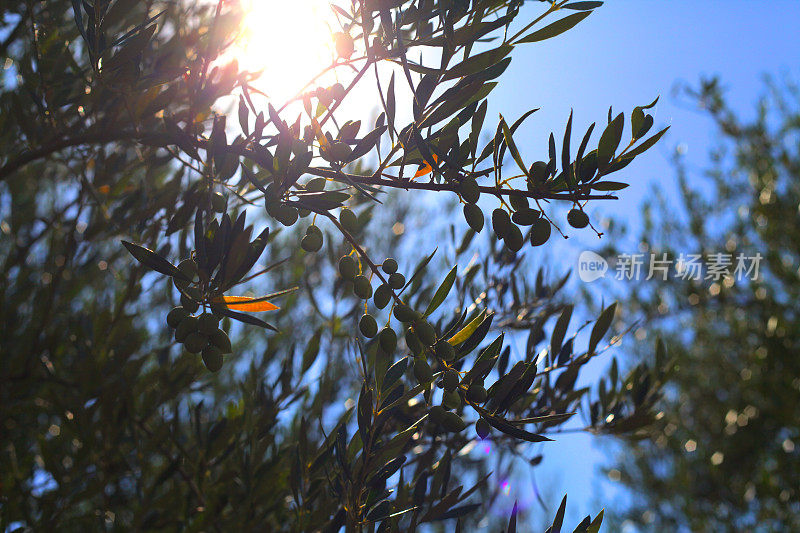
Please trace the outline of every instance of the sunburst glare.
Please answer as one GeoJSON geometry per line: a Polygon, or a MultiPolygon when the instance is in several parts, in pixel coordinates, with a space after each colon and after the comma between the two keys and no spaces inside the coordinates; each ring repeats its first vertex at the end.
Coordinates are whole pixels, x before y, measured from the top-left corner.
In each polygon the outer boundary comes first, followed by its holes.
{"type": "Polygon", "coordinates": [[[333,62],[335,52],[332,35],[338,26],[327,0],[242,0],[242,6],[246,13],[241,37],[231,52],[242,67],[250,71],[264,71],[254,85],[273,99],[282,100],[290,98],[303,89],[306,84],[333,62]]]}

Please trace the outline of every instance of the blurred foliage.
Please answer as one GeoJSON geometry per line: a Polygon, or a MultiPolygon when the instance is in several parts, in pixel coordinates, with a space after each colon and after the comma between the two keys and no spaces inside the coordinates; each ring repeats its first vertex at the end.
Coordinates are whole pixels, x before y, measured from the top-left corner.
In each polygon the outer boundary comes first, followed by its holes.
{"type": "Polygon", "coordinates": [[[645,209],[645,226],[641,238],[650,253],[677,258],[681,253],[761,255],[758,279],[684,280],[672,275],[667,281],[647,281],[632,291],[622,307],[635,316],[644,316],[646,329],[665,338],[676,362],[675,372],[659,406],[662,416],[646,433],[651,439],[626,441],[617,467],[623,483],[631,489],[635,502],[628,517],[646,530],[738,531],[792,531],[800,529],[797,480],[800,473],[800,429],[796,406],[800,397],[800,326],[797,303],[800,292],[798,241],[800,237],[800,90],[792,82],[771,80],[754,116],[745,117],[730,107],[719,80],[704,80],[698,89],[684,87],[680,93],[713,121],[720,140],[706,171],[692,170],[681,155],[675,157],[680,189],[679,201],[662,191],[654,192],[645,209]]]}
{"type": "MultiPolygon", "coordinates": [[[[333,8],[340,26],[331,68],[351,76],[349,84],[314,88],[285,103],[254,105],[253,75],[219,59],[235,39],[242,14],[236,2],[108,1],[39,2],[11,0],[0,6],[0,232],[0,344],[0,529],[13,531],[168,530],[411,531],[430,523],[449,530],[476,526],[498,493],[486,480],[526,460],[533,468],[542,460],[524,443],[549,441],[577,411],[585,409],[586,431],[620,434],[651,423],[664,369],[640,366],[625,379],[635,385],[594,396],[577,381],[583,365],[604,351],[617,306],[608,306],[595,321],[571,327],[572,306],[559,295],[565,281],[529,275],[522,244],[544,245],[557,223],[547,215],[551,201],[570,205],[569,225],[587,228],[586,201],[608,199],[626,184],[605,179],[652,146],[664,132],[646,137],[654,122],[647,106],[635,108],[630,118],[630,140],[622,144],[625,116],[610,112],[596,149],[589,150],[592,127],[573,156],[571,116],[559,145],[551,133],[543,160],[528,165],[513,139],[525,116],[509,125],[502,117],[486,145],[480,145],[488,97],[516,45],[539,42],[570,30],[603,2],[543,2],[540,17],[512,28],[522,1],[345,2],[333,8]],[[382,113],[365,134],[357,117],[342,117],[338,106],[377,64],[394,66],[398,77],[376,91],[382,113]],[[447,209],[436,210],[444,229],[438,255],[432,242],[436,223],[401,232],[425,194],[457,198],[468,222],[447,226],[447,209]],[[413,121],[401,125],[394,84],[408,83],[413,121]],[[476,433],[496,446],[496,465],[471,455],[476,433]],[[425,46],[439,52],[434,67],[410,60],[410,51],[425,46]],[[239,96],[237,113],[221,113],[217,101],[239,96]],[[484,229],[480,197],[492,206],[492,232],[484,229]],[[513,340],[525,343],[520,357],[510,355],[513,340]],[[506,156],[513,160],[511,175],[502,176],[506,156]],[[388,257],[400,248],[424,251],[388,257]],[[585,328],[588,345],[574,338],[585,328]]],[[[580,522],[575,531],[598,531],[603,513],[580,522]]],[[[561,531],[566,499],[552,521],[551,531],[561,531]]],[[[503,526],[516,531],[516,509],[503,526]]]]}

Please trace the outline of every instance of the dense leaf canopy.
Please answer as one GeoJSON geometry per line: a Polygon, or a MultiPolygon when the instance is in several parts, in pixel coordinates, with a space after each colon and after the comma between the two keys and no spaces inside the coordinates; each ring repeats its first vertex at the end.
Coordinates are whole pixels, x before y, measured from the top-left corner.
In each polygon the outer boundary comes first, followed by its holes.
{"type": "MultiPolygon", "coordinates": [[[[538,161],[514,140],[525,118],[488,124],[486,100],[518,46],[528,46],[571,30],[602,2],[541,2],[533,19],[519,1],[344,1],[332,9],[339,31],[331,66],[343,82],[327,86],[310,85],[286,103],[262,98],[251,73],[223,60],[243,17],[237,2],[8,1],[0,6],[0,112],[1,305],[0,412],[0,528],[63,531],[122,530],[413,530],[423,524],[444,522],[447,530],[480,521],[497,492],[485,480],[522,462],[539,463],[526,442],[545,442],[586,405],[586,429],[600,433],[634,431],[651,422],[665,362],[635,368],[616,391],[596,398],[588,387],[576,387],[581,368],[606,348],[616,308],[609,305],[595,322],[571,327],[572,307],[559,295],[565,281],[530,275],[524,259],[525,245],[541,246],[562,229],[554,204],[570,207],[568,222],[576,230],[589,226],[585,203],[612,199],[626,184],[608,179],[657,142],[650,106],[636,107],[629,117],[609,112],[593,141],[593,126],[573,145],[571,115],[563,133],[542,139],[538,161]],[[456,199],[467,223],[431,225],[403,233],[423,195],[456,199]],[[342,115],[341,105],[357,85],[374,84],[375,124],[342,115]],[[469,454],[478,433],[498,450],[491,463],[469,454]],[[430,236],[438,232],[448,251],[436,252],[430,236]],[[572,336],[586,328],[588,346],[572,336]],[[486,209],[492,209],[491,230],[483,224],[486,209]]],[[[597,531],[603,515],[582,521],[576,531],[597,531]]],[[[565,507],[562,503],[551,530],[560,531],[565,507]]],[[[516,529],[516,509],[505,527],[516,529]]]]}
{"type": "Polygon", "coordinates": [[[629,517],[647,529],[708,531],[787,531],[800,529],[797,480],[800,470],[799,430],[796,406],[800,395],[800,326],[797,303],[800,287],[798,276],[798,223],[800,156],[800,92],[791,83],[771,82],[753,119],[744,119],[731,108],[717,79],[711,79],[683,93],[712,119],[719,134],[719,145],[711,155],[711,167],[699,175],[677,157],[681,203],[656,193],[645,211],[647,224],[640,238],[656,256],[678,257],[679,253],[762,255],[756,280],[729,277],[717,280],[672,277],[652,291],[640,286],[622,307],[638,317],[645,316],[651,332],[667,339],[670,353],[676,360],[675,372],[660,407],[663,415],[649,431],[652,439],[628,443],[620,454],[618,470],[624,483],[631,488],[635,503],[629,517]]]}

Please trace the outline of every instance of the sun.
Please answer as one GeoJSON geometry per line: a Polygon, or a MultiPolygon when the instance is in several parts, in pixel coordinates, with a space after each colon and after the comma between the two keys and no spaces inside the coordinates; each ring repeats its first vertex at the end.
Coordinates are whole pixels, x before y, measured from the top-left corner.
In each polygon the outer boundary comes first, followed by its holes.
{"type": "Polygon", "coordinates": [[[332,35],[337,25],[328,0],[241,0],[245,12],[242,33],[232,52],[242,68],[251,71],[262,71],[261,77],[253,85],[274,100],[287,100],[303,90],[305,85],[332,63],[336,55],[332,35]]]}

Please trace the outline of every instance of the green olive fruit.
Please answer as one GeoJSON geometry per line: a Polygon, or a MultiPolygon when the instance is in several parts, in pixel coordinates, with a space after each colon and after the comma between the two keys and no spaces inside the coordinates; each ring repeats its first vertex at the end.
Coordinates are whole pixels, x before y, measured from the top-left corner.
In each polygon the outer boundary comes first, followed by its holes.
{"type": "Polygon", "coordinates": [[[312,224],[308,227],[306,231],[306,235],[317,235],[322,238],[322,230],[317,226],[312,224]]]}
{"type": "Polygon", "coordinates": [[[455,410],[460,408],[463,402],[459,393],[455,390],[451,391],[445,391],[443,395],[443,401],[442,405],[447,409],[455,410]]]}
{"type": "Polygon", "coordinates": [[[199,331],[207,335],[212,334],[218,329],[220,318],[211,313],[206,312],[200,315],[198,319],[198,327],[199,331]]]}
{"type": "Polygon", "coordinates": [[[506,246],[511,250],[515,252],[519,251],[522,247],[524,242],[524,238],[519,227],[512,223],[510,223],[507,230],[507,234],[505,240],[506,246]]]}
{"type": "Polygon", "coordinates": [[[349,280],[353,280],[358,274],[358,267],[356,261],[350,256],[343,256],[338,263],[338,268],[339,272],[344,279],[349,280]]]}
{"type": "Polygon", "coordinates": [[[484,215],[480,208],[474,204],[465,204],[463,211],[465,219],[468,225],[477,233],[481,232],[484,226],[484,215]]]}
{"type": "Polygon", "coordinates": [[[172,280],[175,287],[180,291],[184,291],[188,288],[190,287],[191,283],[190,281],[182,279],[177,277],[173,277],[172,280]]]}
{"type": "Polygon", "coordinates": [[[340,83],[336,83],[330,88],[330,92],[334,98],[338,100],[345,96],[345,87],[340,83]]]}
{"type": "Polygon", "coordinates": [[[210,335],[209,339],[210,343],[219,349],[223,353],[232,353],[232,347],[230,339],[225,331],[221,329],[218,329],[210,335]]]}
{"type": "Polygon", "coordinates": [[[548,220],[544,218],[539,218],[533,223],[531,230],[531,242],[533,246],[540,246],[544,244],[549,240],[551,233],[551,226],[548,220]]]}
{"type": "Polygon", "coordinates": [[[412,322],[420,317],[420,314],[409,306],[405,304],[397,304],[394,308],[394,316],[400,321],[404,323],[408,323],[412,322]]]}
{"type": "Polygon", "coordinates": [[[382,284],[375,289],[373,300],[376,306],[380,309],[382,309],[386,307],[391,299],[391,289],[387,284],[382,284]]]}
{"type": "Polygon", "coordinates": [[[182,261],[178,265],[178,269],[188,278],[191,283],[195,283],[199,280],[198,273],[198,267],[195,261],[191,259],[187,259],[182,261]]]}
{"type": "Polygon", "coordinates": [[[167,315],[166,319],[168,326],[174,329],[186,318],[189,316],[189,312],[184,308],[179,306],[172,309],[167,315]]]}
{"type": "Polygon", "coordinates": [[[392,258],[388,258],[383,261],[382,267],[383,271],[387,274],[394,274],[398,269],[398,264],[396,260],[392,258]]]}
{"type": "Polygon", "coordinates": [[[476,431],[480,439],[482,440],[486,439],[491,432],[491,426],[485,419],[481,418],[476,422],[476,431]]]}
{"type": "Polygon", "coordinates": [[[211,196],[211,205],[213,210],[218,213],[224,213],[227,208],[227,199],[222,193],[218,192],[214,192],[211,196]]]}
{"type": "Polygon", "coordinates": [[[283,204],[278,208],[277,213],[275,218],[284,226],[291,226],[297,222],[299,215],[297,208],[293,206],[283,204]]]}
{"type": "Polygon", "coordinates": [[[175,332],[175,340],[179,342],[184,342],[191,333],[198,332],[199,326],[199,321],[196,317],[188,316],[177,325],[175,332]]]}
{"type": "Polygon", "coordinates": [[[396,272],[389,276],[388,282],[391,287],[397,290],[401,289],[405,284],[406,280],[404,275],[396,272]]]}
{"type": "Polygon", "coordinates": [[[405,333],[405,340],[408,347],[414,355],[418,355],[423,352],[424,348],[419,338],[412,328],[408,328],[405,333]]]}
{"type": "Polygon", "coordinates": [[[479,383],[472,383],[469,387],[467,391],[467,399],[475,403],[481,404],[486,401],[487,397],[487,391],[483,385],[479,383]]]}
{"type": "Polygon", "coordinates": [[[444,419],[447,412],[442,406],[438,405],[430,408],[428,412],[430,417],[434,422],[441,423],[444,419]]]}
{"type": "Polygon", "coordinates": [[[267,195],[265,202],[265,209],[269,216],[273,218],[278,219],[282,205],[277,198],[271,198],[267,195]]]}
{"type": "Polygon", "coordinates": [[[435,352],[438,357],[446,361],[452,361],[455,357],[455,350],[452,345],[445,340],[439,340],[435,345],[435,352]]]}
{"type": "Polygon", "coordinates": [[[504,239],[507,234],[508,228],[511,223],[508,212],[501,208],[496,208],[492,214],[492,223],[495,234],[500,239],[504,239]]]}
{"type": "Polygon", "coordinates": [[[368,338],[374,338],[378,331],[378,325],[376,319],[372,315],[368,314],[364,314],[361,318],[359,322],[359,328],[362,334],[363,335],[368,338]]]}
{"type": "Polygon", "coordinates": [[[509,202],[512,208],[516,211],[526,210],[529,209],[529,202],[527,197],[514,195],[509,197],[509,202]]]}
{"type": "Polygon", "coordinates": [[[333,34],[335,47],[338,57],[345,59],[349,59],[355,51],[355,44],[353,39],[349,34],[342,32],[337,32],[333,34]]]}
{"type": "Polygon", "coordinates": [[[325,187],[327,183],[327,179],[320,177],[310,179],[306,184],[305,187],[307,191],[314,192],[321,192],[325,187]]]}
{"type": "Polygon", "coordinates": [[[199,332],[196,331],[189,334],[186,338],[184,342],[184,346],[187,351],[191,353],[198,353],[202,351],[208,344],[208,337],[199,332]]]}
{"type": "MultiPolygon", "coordinates": [[[[534,185],[544,183],[547,178],[548,174],[548,163],[543,161],[537,161],[531,166],[530,171],[532,181],[534,185]]],[[[529,185],[530,187],[530,180],[529,185]]]]}
{"type": "Polygon", "coordinates": [[[535,223],[535,221],[539,219],[540,215],[540,211],[533,209],[527,209],[516,211],[512,216],[512,221],[516,224],[523,226],[529,226],[535,223]]]}
{"type": "Polygon", "coordinates": [[[351,157],[352,151],[351,147],[347,144],[343,142],[338,141],[331,144],[328,152],[333,160],[338,161],[346,161],[351,157]]]}
{"type": "Polygon", "coordinates": [[[354,278],[353,283],[353,288],[355,295],[361,299],[366,300],[372,297],[373,291],[372,287],[369,280],[366,276],[360,275],[354,278]]]}
{"type": "Polygon", "coordinates": [[[414,331],[424,346],[431,346],[436,343],[436,333],[434,328],[426,320],[418,320],[413,323],[414,331]]]}
{"type": "Polygon", "coordinates": [[[462,431],[466,428],[466,424],[460,416],[453,412],[445,411],[445,413],[441,423],[445,430],[452,432],[458,432],[462,431]]]}
{"type": "Polygon", "coordinates": [[[192,313],[196,312],[199,308],[199,303],[185,295],[186,294],[181,294],[180,300],[181,306],[185,308],[188,312],[192,313]]]}
{"type": "Polygon", "coordinates": [[[191,286],[183,291],[189,298],[199,303],[203,298],[202,293],[198,287],[191,286]]]}
{"type": "Polygon", "coordinates": [[[309,233],[304,236],[301,240],[301,248],[307,252],[313,253],[317,252],[322,248],[323,244],[323,238],[321,234],[309,233]]]}
{"type": "Polygon", "coordinates": [[[221,368],[223,364],[223,353],[215,346],[210,345],[205,347],[202,351],[202,360],[207,369],[212,372],[218,372],[221,368]]]}
{"type": "Polygon", "coordinates": [[[569,211],[567,218],[568,222],[572,227],[580,229],[584,228],[589,225],[589,218],[587,214],[583,211],[576,208],[569,211]]]}
{"type": "Polygon", "coordinates": [[[463,199],[470,204],[475,204],[479,200],[480,194],[479,186],[476,180],[471,177],[466,177],[459,183],[459,191],[463,199]]]}
{"type": "Polygon", "coordinates": [[[397,345],[397,336],[393,329],[389,327],[384,327],[381,331],[378,338],[381,349],[388,354],[394,353],[397,345]]]}
{"type": "Polygon", "coordinates": [[[431,382],[433,378],[433,372],[430,366],[424,357],[415,357],[413,372],[415,377],[420,384],[427,384],[431,382]]]}
{"type": "Polygon", "coordinates": [[[460,381],[460,377],[457,371],[451,369],[445,370],[442,380],[442,385],[445,391],[450,392],[456,390],[458,386],[460,381]]]}
{"type": "Polygon", "coordinates": [[[339,221],[344,228],[346,230],[350,233],[355,233],[359,230],[360,226],[357,215],[353,211],[349,209],[341,209],[339,216],[339,221]]]}

